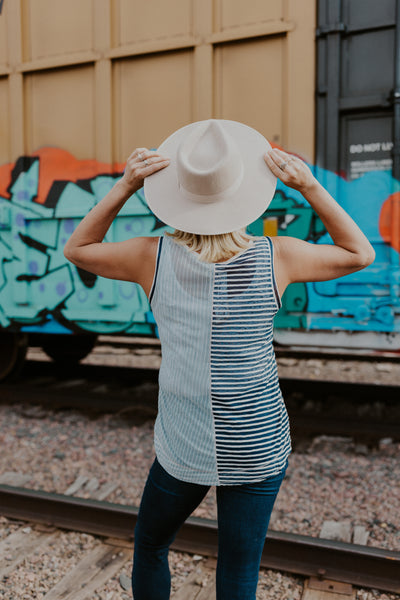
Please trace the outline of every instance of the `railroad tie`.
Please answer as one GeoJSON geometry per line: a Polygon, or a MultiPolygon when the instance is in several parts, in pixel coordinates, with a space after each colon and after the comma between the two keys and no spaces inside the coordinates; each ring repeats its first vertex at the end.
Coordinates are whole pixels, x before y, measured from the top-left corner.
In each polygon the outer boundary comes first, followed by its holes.
{"type": "Polygon", "coordinates": [[[176,592],[171,596],[171,600],[216,600],[216,560],[210,559],[198,565],[190,575],[186,579],[176,592]]]}
{"type": "MultiPolygon", "coordinates": [[[[324,578],[322,572],[320,577],[311,577],[305,580],[303,591],[302,600],[338,600],[355,599],[356,595],[355,590],[351,584],[332,580],[324,578]]],[[[351,543],[351,523],[347,521],[338,522],[334,521],[325,521],[321,529],[319,537],[325,539],[336,540],[351,543]]],[[[357,534],[359,539],[361,539],[361,530],[357,534]]]]}
{"type": "Polygon", "coordinates": [[[100,544],[84,555],[80,562],[57,583],[43,598],[43,600],[59,600],[61,597],[64,600],[92,600],[94,592],[115,575],[131,557],[131,550],[123,547],[116,548],[105,544],[100,544]]]}

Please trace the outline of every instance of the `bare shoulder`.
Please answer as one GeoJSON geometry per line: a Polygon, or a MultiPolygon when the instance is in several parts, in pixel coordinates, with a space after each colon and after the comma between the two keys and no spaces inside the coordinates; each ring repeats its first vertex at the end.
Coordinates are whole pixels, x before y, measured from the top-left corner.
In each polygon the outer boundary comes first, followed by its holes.
{"type": "Polygon", "coordinates": [[[147,296],[149,296],[150,291],[154,276],[157,258],[158,244],[160,237],[144,237],[132,238],[130,241],[130,247],[132,250],[132,255],[133,259],[131,265],[133,280],[140,284],[143,288],[147,296]]]}
{"type": "Polygon", "coordinates": [[[282,259],[289,258],[290,256],[294,256],[299,249],[299,245],[301,245],[301,241],[296,238],[291,237],[287,236],[275,236],[270,238],[272,242],[274,250],[274,254],[278,257],[282,259]]]}
{"type": "Polygon", "coordinates": [[[142,260],[142,259],[147,260],[155,259],[156,257],[159,239],[159,237],[149,236],[144,236],[142,237],[137,237],[129,239],[126,243],[129,248],[135,255],[137,259],[142,260]]]}

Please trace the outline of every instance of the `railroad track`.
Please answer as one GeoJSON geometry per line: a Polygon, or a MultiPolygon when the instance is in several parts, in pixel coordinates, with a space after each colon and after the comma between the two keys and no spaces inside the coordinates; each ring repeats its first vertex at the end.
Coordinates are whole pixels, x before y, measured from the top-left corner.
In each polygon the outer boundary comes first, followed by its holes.
{"type": "MultiPolygon", "coordinates": [[[[356,348],[341,348],[322,346],[283,346],[275,343],[274,350],[277,357],[306,358],[348,359],[359,360],[380,360],[400,362],[400,351],[384,351],[356,348]]],[[[97,340],[96,347],[109,346],[133,350],[145,348],[150,348],[156,351],[161,349],[159,338],[154,338],[127,336],[114,336],[100,335],[97,340]]]]}
{"type": "MultiPolygon", "coordinates": [[[[48,582],[44,573],[37,572],[37,578],[49,588],[43,596],[44,600],[92,600],[95,592],[101,592],[104,585],[113,582],[124,598],[130,597],[131,583],[130,578],[133,550],[132,535],[127,539],[123,537],[115,538],[101,533],[90,537],[91,547],[83,553],[79,552],[80,540],[74,540],[72,545],[77,546],[78,558],[65,575],[48,582]],[[122,594],[124,590],[129,592],[129,596],[122,594]]],[[[35,590],[35,577],[28,566],[31,560],[36,564],[36,557],[42,550],[48,557],[48,563],[58,548],[68,541],[69,530],[92,534],[92,528],[84,523],[77,527],[69,518],[62,519],[63,525],[57,525],[58,517],[53,511],[45,521],[31,514],[25,505],[17,521],[10,520],[12,531],[0,541],[0,579],[2,583],[0,595],[6,590],[9,577],[20,567],[26,570],[24,578],[28,583],[29,593],[35,590]]],[[[203,557],[195,556],[196,561],[194,570],[172,597],[175,600],[210,600],[215,584],[215,560],[202,560],[203,557]]],[[[107,497],[115,486],[108,484],[99,486],[88,478],[78,477],[65,493],[64,499],[81,490],[91,490],[92,500],[107,497]]],[[[9,472],[0,476],[0,486],[6,482],[23,483],[26,476],[18,473],[9,472]]],[[[128,524],[127,531],[133,531],[135,519],[128,524]]],[[[43,570],[51,571],[51,565],[43,563],[43,570]]],[[[8,487],[18,493],[21,489],[8,487]]]]}
{"type": "MultiPolygon", "coordinates": [[[[0,570],[0,576],[5,577],[41,544],[48,544],[63,529],[83,532],[101,537],[102,541],[86,554],[75,567],[44,596],[44,600],[55,600],[61,597],[65,600],[91,600],[93,592],[108,579],[116,574],[132,557],[133,531],[137,516],[137,508],[116,504],[93,498],[84,498],[27,489],[5,484],[0,482],[0,514],[12,519],[30,522],[33,536],[27,537],[22,527],[0,543],[0,556],[13,548],[13,557],[0,570]]],[[[327,590],[335,582],[374,588],[389,592],[400,593],[400,553],[362,545],[271,530],[267,535],[261,566],[313,578],[322,585],[325,581],[327,590]]],[[[173,549],[207,557],[215,558],[217,551],[217,522],[193,517],[188,519],[179,532],[173,545],[173,549]]],[[[197,571],[185,584],[187,589],[172,598],[211,600],[214,575],[209,565],[202,574],[197,571]],[[195,583],[201,577],[210,577],[204,589],[195,583]]],[[[80,488],[75,481],[75,492],[80,488]]]]}
{"type": "MultiPolygon", "coordinates": [[[[21,378],[16,383],[0,383],[0,402],[18,404],[30,403],[56,409],[71,408],[86,412],[100,412],[120,413],[138,420],[154,419],[157,411],[158,379],[158,370],[153,368],[138,368],[98,365],[78,364],[71,368],[50,362],[30,360],[26,362],[21,378]]],[[[356,441],[371,444],[383,438],[400,439],[399,399],[400,395],[400,386],[391,385],[356,383],[282,377],[280,381],[291,423],[293,439],[324,434],[331,435],[351,436],[356,441]],[[371,415],[363,414],[368,403],[373,407],[378,402],[380,415],[373,411],[371,415]],[[339,400],[347,411],[341,415],[337,408],[339,400]],[[316,405],[313,410],[307,410],[310,401],[316,405]]]]}

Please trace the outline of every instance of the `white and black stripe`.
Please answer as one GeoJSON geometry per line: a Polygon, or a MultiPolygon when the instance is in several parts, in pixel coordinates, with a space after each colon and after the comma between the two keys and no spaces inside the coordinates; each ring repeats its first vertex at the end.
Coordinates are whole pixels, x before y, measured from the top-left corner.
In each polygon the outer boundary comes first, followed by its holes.
{"type": "Polygon", "coordinates": [[[258,241],[247,251],[232,262],[216,264],[213,292],[213,313],[211,343],[211,399],[215,426],[217,467],[220,484],[232,484],[239,476],[242,483],[277,472],[277,463],[282,468],[290,447],[288,417],[281,395],[274,355],[272,351],[273,319],[280,305],[273,274],[273,264],[272,245],[269,239],[265,238],[258,241]]]}
{"type": "Polygon", "coordinates": [[[158,327],[162,348],[162,361],[159,379],[159,407],[154,434],[155,449],[159,462],[172,475],[181,480],[208,485],[228,485],[259,481],[282,470],[291,449],[288,415],[280,392],[272,343],[273,318],[280,306],[273,270],[272,242],[267,238],[255,238],[253,245],[225,263],[204,263],[192,252],[169,237],[160,238],[156,270],[151,292],[151,305],[158,327]]]}

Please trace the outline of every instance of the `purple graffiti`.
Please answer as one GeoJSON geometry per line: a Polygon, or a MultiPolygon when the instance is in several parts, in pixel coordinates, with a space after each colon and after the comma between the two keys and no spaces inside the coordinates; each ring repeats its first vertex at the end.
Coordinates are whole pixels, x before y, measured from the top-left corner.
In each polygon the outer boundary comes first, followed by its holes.
{"type": "Polygon", "coordinates": [[[88,299],[88,293],[87,291],[82,289],[83,290],[79,290],[76,295],[79,302],[83,303],[84,302],[88,299]]]}
{"type": "Polygon", "coordinates": [[[67,233],[72,233],[74,230],[74,223],[73,219],[66,219],[64,222],[64,231],[67,233]]]}
{"type": "Polygon", "coordinates": [[[43,293],[45,290],[45,285],[44,283],[40,283],[39,287],[39,291],[43,293]]]}
{"type": "Polygon", "coordinates": [[[136,291],[136,284],[132,283],[131,287],[130,287],[128,293],[124,292],[123,285],[119,285],[118,288],[119,295],[124,299],[130,299],[135,295],[136,291]]]}
{"type": "Polygon", "coordinates": [[[64,296],[66,292],[66,287],[65,283],[61,282],[59,282],[56,286],[56,293],[60,296],[64,296]]]}
{"type": "Polygon", "coordinates": [[[24,201],[29,200],[30,198],[30,194],[28,191],[24,190],[21,190],[17,192],[16,196],[17,200],[24,201]]]}
{"type": "Polygon", "coordinates": [[[20,227],[23,227],[25,224],[25,219],[22,213],[18,213],[15,218],[15,220],[16,224],[20,227]]]}
{"type": "Polygon", "coordinates": [[[30,261],[28,264],[28,269],[30,273],[35,274],[38,272],[38,263],[35,261],[30,261]]]}

